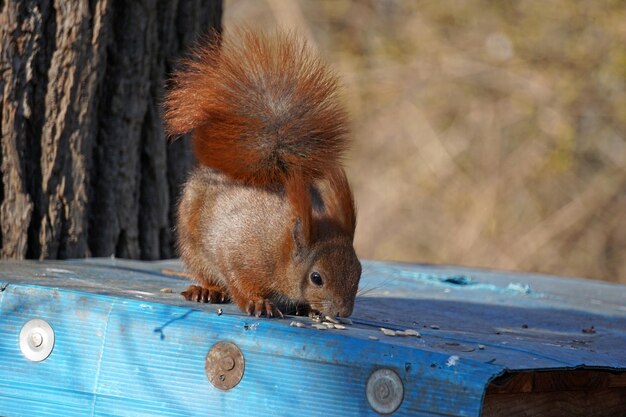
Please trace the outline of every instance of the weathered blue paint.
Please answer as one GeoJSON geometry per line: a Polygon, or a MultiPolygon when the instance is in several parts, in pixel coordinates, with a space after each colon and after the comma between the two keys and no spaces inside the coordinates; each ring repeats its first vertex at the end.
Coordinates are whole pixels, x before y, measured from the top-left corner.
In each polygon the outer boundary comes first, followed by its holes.
{"type": "Polygon", "coordinates": [[[0,337],[0,415],[64,415],[188,416],[223,415],[376,415],[365,399],[366,378],[378,367],[394,368],[405,384],[405,399],[395,415],[418,415],[479,416],[483,394],[489,381],[504,371],[588,367],[626,371],[626,286],[545,276],[418,265],[365,262],[361,289],[350,329],[325,331],[289,327],[290,320],[255,319],[244,315],[231,305],[222,306],[224,314],[216,315],[216,306],[186,302],[177,294],[189,284],[183,279],[161,275],[161,268],[179,268],[178,262],[139,262],[110,259],[95,259],[78,261],[0,262],[0,337]],[[238,344],[246,359],[243,381],[231,391],[221,392],[209,384],[204,372],[204,359],[209,348],[220,339],[238,344]],[[48,321],[56,332],[56,345],[50,357],[41,363],[28,362],[19,351],[18,334],[23,324],[34,317],[48,321]],[[423,338],[384,336],[378,328],[417,329],[423,338]],[[597,333],[585,334],[581,329],[593,326],[597,333]],[[166,287],[175,289],[173,294],[159,292],[166,287]]]}

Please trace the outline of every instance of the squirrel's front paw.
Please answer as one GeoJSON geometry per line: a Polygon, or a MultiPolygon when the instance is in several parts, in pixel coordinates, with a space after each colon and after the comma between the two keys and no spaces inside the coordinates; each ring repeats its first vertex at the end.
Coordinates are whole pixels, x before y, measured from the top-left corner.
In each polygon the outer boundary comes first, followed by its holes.
{"type": "Polygon", "coordinates": [[[267,318],[275,317],[284,318],[283,313],[268,300],[260,298],[255,300],[249,300],[246,308],[246,312],[250,315],[254,315],[259,318],[264,312],[267,318]]]}
{"type": "Polygon", "coordinates": [[[212,287],[205,287],[197,285],[191,285],[184,291],[180,294],[188,301],[193,301],[205,303],[209,302],[216,304],[229,302],[230,298],[227,292],[221,288],[216,286],[212,287]]]}

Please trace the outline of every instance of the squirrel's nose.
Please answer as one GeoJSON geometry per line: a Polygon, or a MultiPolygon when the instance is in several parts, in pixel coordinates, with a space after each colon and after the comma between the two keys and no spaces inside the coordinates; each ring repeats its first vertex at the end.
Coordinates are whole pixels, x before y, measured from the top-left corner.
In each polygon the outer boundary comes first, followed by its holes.
{"type": "Polygon", "coordinates": [[[354,302],[346,301],[342,301],[338,302],[333,302],[328,308],[324,308],[320,309],[320,312],[325,315],[332,317],[348,317],[353,313],[354,302]]]}
{"type": "Polygon", "coordinates": [[[338,316],[343,317],[348,317],[352,314],[353,310],[353,303],[348,304],[350,305],[344,305],[339,308],[338,312],[338,316]]]}

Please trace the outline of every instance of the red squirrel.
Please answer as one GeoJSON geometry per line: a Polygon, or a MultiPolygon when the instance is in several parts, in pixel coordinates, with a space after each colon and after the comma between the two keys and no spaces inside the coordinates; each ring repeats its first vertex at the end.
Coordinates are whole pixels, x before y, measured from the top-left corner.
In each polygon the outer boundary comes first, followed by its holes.
{"type": "Polygon", "coordinates": [[[186,183],[179,205],[177,223],[178,245],[182,261],[197,283],[181,293],[187,300],[217,303],[231,300],[249,314],[283,317],[285,309],[346,317],[352,313],[361,273],[361,265],[353,247],[356,218],[354,198],[340,161],[348,145],[347,115],[337,96],[338,80],[322,62],[310,52],[305,42],[291,34],[278,33],[270,34],[243,30],[219,41],[200,44],[174,74],[165,99],[165,121],[168,134],[175,137],[192,131],[193,150],[199,164],[186,183]]]}

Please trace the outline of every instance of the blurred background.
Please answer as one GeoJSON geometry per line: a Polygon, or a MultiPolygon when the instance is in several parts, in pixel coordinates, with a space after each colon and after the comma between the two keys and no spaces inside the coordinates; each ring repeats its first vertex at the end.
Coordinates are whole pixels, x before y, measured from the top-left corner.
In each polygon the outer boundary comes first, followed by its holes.
{"type": "Polygon", "coordinates": [[[353,148],[346,162],[359,210],[355,249],[364,258],[485,267],[586,277],[626,283],[626,9],[622,0],[487,1],[319,0],[225,0],[223,24],[225,30],[241,24],[262,28],[294,28],[335,68],[345,87],[343,96],[352,118],[353,148]]]}

